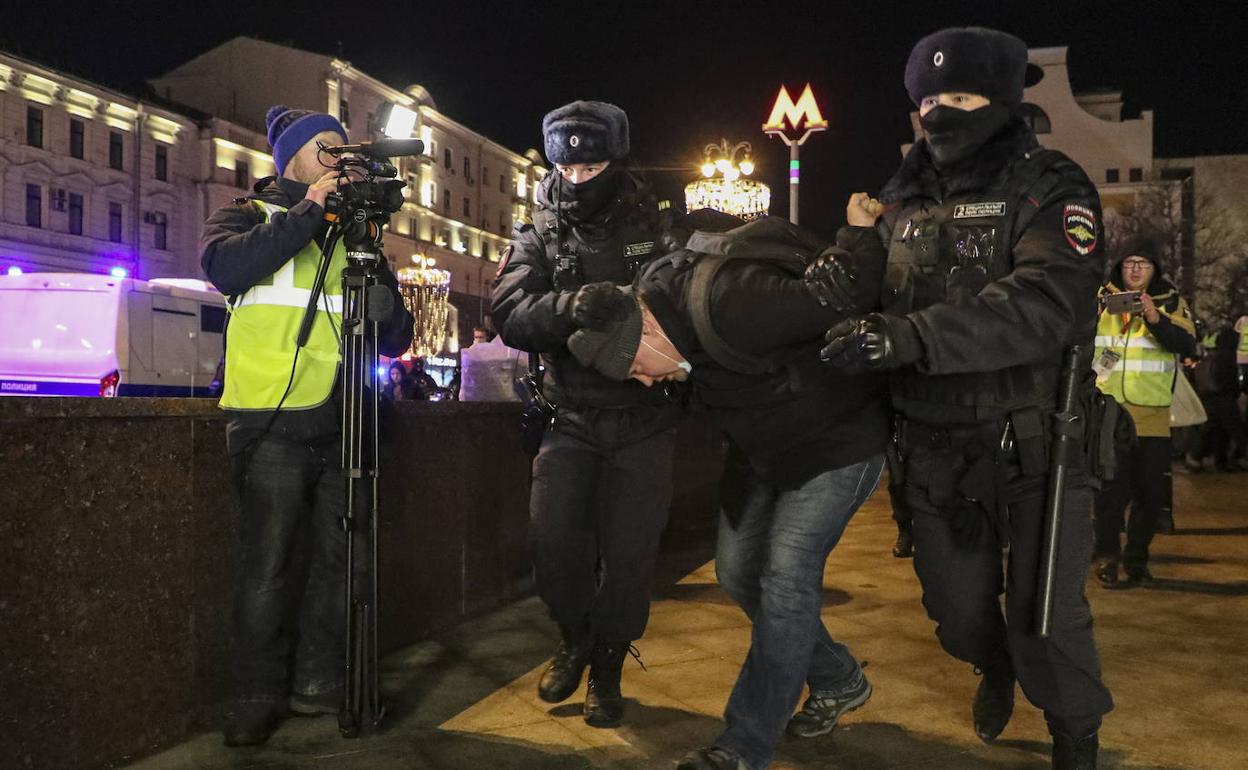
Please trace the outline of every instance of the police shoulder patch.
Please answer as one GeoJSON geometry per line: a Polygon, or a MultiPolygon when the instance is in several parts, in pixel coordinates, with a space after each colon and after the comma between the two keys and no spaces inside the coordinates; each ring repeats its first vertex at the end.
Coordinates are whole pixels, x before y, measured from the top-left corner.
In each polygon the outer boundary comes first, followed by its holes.
{"type": "Polygon", "coordinates": [[[514,251],[514,244],[508,244],[501,253],[499,263],[496,272],[496,278],[501,277],[514,251]]]}
{"type": "Polygon", "coordinates": [[[1074,204],[1068,204],[1064,207],[1063,216],[1063,228],[1066,239],[1070,245],[1078,254],[1085,255],[1090,254],[1097,245],[1097,225],[1095,212],[1086,207],[1074,204]]]}

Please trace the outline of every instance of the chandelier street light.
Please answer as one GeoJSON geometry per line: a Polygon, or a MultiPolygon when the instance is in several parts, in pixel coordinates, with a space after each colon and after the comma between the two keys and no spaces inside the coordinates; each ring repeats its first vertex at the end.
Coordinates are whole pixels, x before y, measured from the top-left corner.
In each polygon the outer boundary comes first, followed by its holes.
{"type": "Polygon", "coordinates": [[[747,178],[756,170],[751,155],[753,146],[748,142],[740,142],[730,147],[727,140],[721,138],[718,144],[710,143],[704,149],[704,160],[700,167],[702,178],[689,183],[685,189],[686,209],[691,212],[705,207],[748,220],[767,214],[770,204],[770,188],[765,184],[747,178]]]}

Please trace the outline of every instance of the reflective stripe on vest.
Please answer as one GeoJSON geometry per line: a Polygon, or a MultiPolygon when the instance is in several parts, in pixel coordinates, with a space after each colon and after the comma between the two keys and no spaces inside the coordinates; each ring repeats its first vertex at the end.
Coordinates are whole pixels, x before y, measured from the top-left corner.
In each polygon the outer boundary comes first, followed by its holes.
{"type": "MultiPolygon", "coordinates": [[[[334,250],[307,344],[296,353],[296,340],[321,258],[320,244],[313,240],[278,270],[234,300],[227,330],[225,384],[220,407],[235,410],[274,410],[280,403],[283,410],[309,409],[324,403],[331,395],[338,370],[340,355],[338,338],[342,315],[341,274],[346,265],[345,248],[341,243],[334,250]]],[[[287,208],[256,200],[250,201],[263,213],[265,222],[287,208]]]]}
{"type": "Polygon", "coordinates": [[[1116,352],[1120,358],[1107,377],[1098,382],[1098,387],[1121,403],[1152,407],[1166,407],[1171,404],[1177,368],[1175,355],[1164,348],[1152,336],[1142,318],[1134,315],[1125,321],[1122,315],[1103,312],[1098,320],[1093,361],[1097,361],[1107,348],[1116,352]]]}

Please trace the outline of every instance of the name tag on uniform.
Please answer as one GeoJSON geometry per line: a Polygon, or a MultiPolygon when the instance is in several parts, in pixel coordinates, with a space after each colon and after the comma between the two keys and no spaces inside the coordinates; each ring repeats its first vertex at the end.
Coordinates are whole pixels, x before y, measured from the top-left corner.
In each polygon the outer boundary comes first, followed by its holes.
{"type": "Polygon", "coordinates": [[[654,241],[644,242],[626,245],[624,249],[624,256],[625,258],[647,255],[654,251],[655,245],[654,241]]]}
{"type": "Polygon", "coordinates": [[[954,210],[953,218],[958,219],[992,217],[1004,216],[1007,202],[985,202],[957,205],[954,210]]]}
{"type": "Polygon", "coordinates": [[[1115,367],[1120,361],[1122,357],[1119,353],[1110,349],[1106,349],[1102,353],[1100,357],[1094,362],[1092,368],[1096,375],[1097,382],[1103,384],[1107,381],[1115,367]]]}

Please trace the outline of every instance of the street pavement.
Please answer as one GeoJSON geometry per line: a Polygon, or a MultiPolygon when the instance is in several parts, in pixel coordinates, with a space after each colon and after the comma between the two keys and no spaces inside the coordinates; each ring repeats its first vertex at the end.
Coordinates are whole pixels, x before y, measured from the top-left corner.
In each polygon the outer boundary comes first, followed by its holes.
{"type": "MultiPolygon", "coordinates": [[[[538,699],[535,686],[557,636],[537,599],[524,600],[384,659],[384,683],[391,710],[381,733],[356,740],[340,739],[334,718],[289,719],[264,747],[224,749],[219,733],[206,734],[129,766],[136,770],[167,768],[321,768],[337,770],[492,770],[496,768],[559,770],[670,768],[688,749],[710,743],[721,728],[720,715],[749,644],[749,622],[716,584],[708,528],[668,532],[649,630],[638,644],[646,669],[629,659],[622,686],[630,701],[624,726],[611,731],[587,727],[580,715],[584,689],[555,707],[538,699]]],[[[1101,728],[1101,768],[1129,770],[1241,770],[1248,761],[1248,473],[1175,475],[1177,534],[1155,540],[1152,589],[1107,591],[1088,582],[1106,679],[1118,705],[1101,728]]],[[[1019,693],[1015,717],[995,745],[982,745],[970,729],[970,703],[977,681],[970,668],[941,652],[922,608],[910,561],[893,558],[889,552],[895,533],[883,487],[856,516],[826,565],[824,617],[831,633],[863,661],[875,693],[864,707],[847,715],[833,734],[810,740],[783,740],[773,767],[869,770],[891,768],[988,770],[1049,768],[1047,733],[1041,716],[1019,693]]]]}

